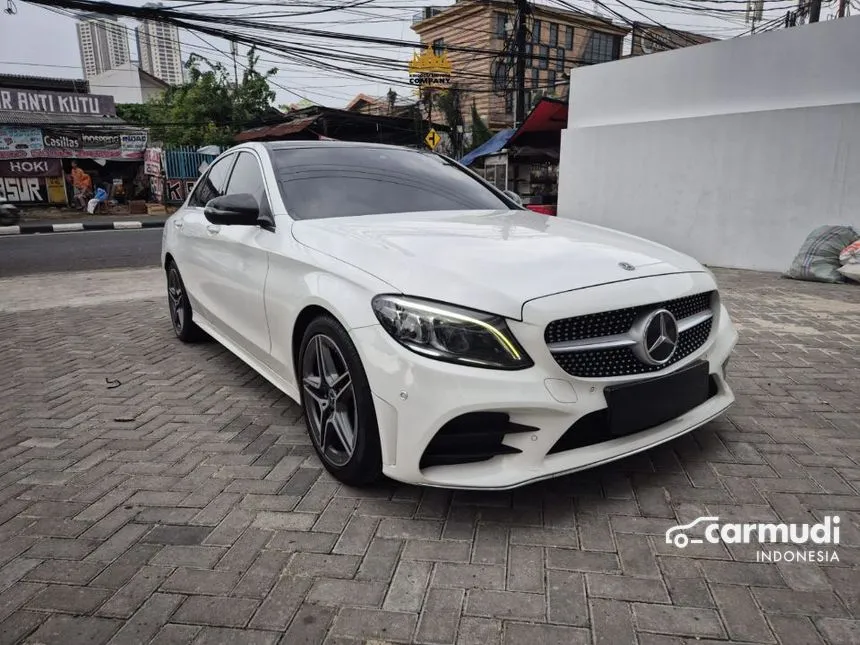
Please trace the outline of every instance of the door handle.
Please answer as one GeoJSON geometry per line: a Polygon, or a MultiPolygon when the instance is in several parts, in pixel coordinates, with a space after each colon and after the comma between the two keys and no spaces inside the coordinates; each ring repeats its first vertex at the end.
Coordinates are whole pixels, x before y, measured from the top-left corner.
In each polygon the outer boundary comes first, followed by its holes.
{"type": "Polygon", "coordinates": [[[209,224],[211,225],[207,225],[207,231],[211,234],[218,234],[220,231],[221,227],[217,225],[215,225],[209,224]]]}
{"type": "Polygon", "coordinates": [[[183,227],[183,223],[182,220],[174,220],[174,224],[175,228],[180,229],[183,227]]]}

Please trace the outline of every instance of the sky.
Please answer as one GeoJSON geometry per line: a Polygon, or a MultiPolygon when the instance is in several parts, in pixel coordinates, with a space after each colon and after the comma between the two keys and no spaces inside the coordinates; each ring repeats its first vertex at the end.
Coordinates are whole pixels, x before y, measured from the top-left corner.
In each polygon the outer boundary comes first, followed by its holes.
{"type": "MultiPolygon", "coordinates": [[[[16,14],[0,13],[0,73],[35,75],[65,78],[83,78],[74,18],[21,0],[0,0],[0,10],[8,1],[16,10],[16,14]]],[[[304,99],[333,107],[343,107],[360,92],[383,97],[390,85],[289,63],[273,54],[264,53],[259,68],[279,67],[279,71],[273,82],[277,104],[292,104],[304,99]]],[[[299,22],[311,28],[418,41],[418,37],[410,28],[412,15],[425,5],[441,6],[453,4],[452,0],[417,2],[413,0],[368,0],[359,8],[288,19],[273,19],[295,24],[299,22]]],[[[745,0],[722,0],[705,5],[699,0],[665,0],[677,4],[707,6],[724,10],[721,14],[705,15],[701,12],[670,7],[658,0],[602,0],[605,5],[632,20],[658,22],[667,26],[722,38],[732,37],[748,31],[751,25],[743,23],[745,0]]],[[[228,42],[181,30],[180,35],[183,61],[193,52],[232,66],[228,42]]],[[[390,57],[405,61],[413,54],[408,48],[362,44],[346,44],[350,51],[390,57]]],[[[797,4],[797,0],[765,0],[765,19],[781,15],[797,4]]],[[[227,15],[237,15],[250,9],[212,3],[197,11],[227,15]]],[[[571,4],[587,12],[609,15],[606,10],[587,0],[572,0],[571,4]]],[[[137,58],[133,32],[135,20],[120,19],[127,26],[132,59],[137,58]]],[[[822,21],[835,13],[835,0],[825,0],[821,16],[822,21]]],[[[142,5],[147,0],[114,0],[127,5],[142,5]]],[[[290,5],[297,0],[277,0],[286,10],[295,11],[290,5]]],[[[163,2],[168,6],[188,5],[188,0],[163,2]]],[[[405,73],[385,72],[386,76],[405,77],[405,73]]],[[[403,95],[410,90],[401,86],[393,88],[403,95]]],[[[240,60],[244,60],[244,47],[240,51],[240,60]]],[[[260,0],[273,4],[276,0],[260,0]]]]}

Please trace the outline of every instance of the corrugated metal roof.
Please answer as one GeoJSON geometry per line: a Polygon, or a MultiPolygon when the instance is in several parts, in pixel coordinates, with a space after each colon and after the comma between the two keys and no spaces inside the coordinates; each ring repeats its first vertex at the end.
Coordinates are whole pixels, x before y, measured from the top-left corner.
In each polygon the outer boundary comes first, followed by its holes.
{"type": "Polygon", "coordinates": [[[313,124],[319,118],[316,116],[300,119],[271,126],[266,126],[247,130],[240,133],[235,136],[235,141],[239,143],[247,141],[257,140],[263,138],[288,135],[301,132],[313,124]]]}
{"type": "Polygon", "coordinates": [[[0,111],[0,125],[20,125],[53,126],[57,127],[66,126],[118,126],[127,125],[125,121],[117,117],[101,117],[90,115],[61,114],[23,111],[0,111]]]}

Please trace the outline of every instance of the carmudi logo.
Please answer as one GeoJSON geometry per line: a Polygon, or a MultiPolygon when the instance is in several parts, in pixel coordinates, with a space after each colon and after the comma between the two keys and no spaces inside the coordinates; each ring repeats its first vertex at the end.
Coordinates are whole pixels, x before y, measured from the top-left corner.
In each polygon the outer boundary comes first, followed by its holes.
{"type": "Polygon", "coordinates": [[[771,548],[763,549],[757,553],[757,561],[766,562],[779,561],[796,562],[839,562],[838,556],[835,550],[822,547],[838,545],[840,538],[840,516],[825,516],[822,522],[814,524],[802,523],[720,523],[719,517],[698,517],[690,523],[672,527],[666,531],[665,542],[683,550],[689,545],[706,543],[715,544],[759,544],[770,547],[777,545],[805,546],[816,545],[820,549],[800,549],[778,550],[771,548]]]}

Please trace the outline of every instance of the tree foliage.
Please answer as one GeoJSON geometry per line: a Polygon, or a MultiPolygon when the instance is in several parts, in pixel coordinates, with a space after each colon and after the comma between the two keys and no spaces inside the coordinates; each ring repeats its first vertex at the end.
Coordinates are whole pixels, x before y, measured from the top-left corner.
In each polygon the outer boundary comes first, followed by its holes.
{"type": "Polygon", "coordinates": [[[475,149],[492,138],[493,134],[478,112],[474,101],[473,100],[471,114],[471,143],[470,150],[475,149]]]}
{"type": "Polygon", "coordinates": [[[279,71],[275,67],[261,74],[257,69],[259,59],[253,47],[248,54],[245,69],[239,82],[234,82],[224,65],[193,54],[186,64],[189,79],[184,84],[169,87],[161,96],[145,104],[122,104],[118,106],[118,116],[133,124],[150,127],[150,140],[159,141],[168,146],[232,145],[235,133],[262,123],[265,116],[273,111],[272,103],[276,93],[270,88],[269,79],[279,71]]]}

